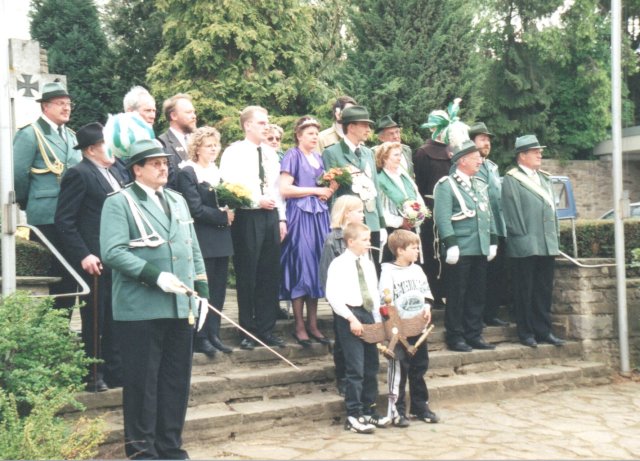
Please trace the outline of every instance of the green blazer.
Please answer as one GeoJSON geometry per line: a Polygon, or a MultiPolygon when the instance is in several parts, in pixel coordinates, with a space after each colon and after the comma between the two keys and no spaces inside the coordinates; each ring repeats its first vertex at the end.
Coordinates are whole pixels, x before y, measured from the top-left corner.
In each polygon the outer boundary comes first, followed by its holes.
{"type": "MultiPolygon", "coordinates": [[[[101,217],[100,244],[103,263],[113,269],[113,318],[118,321],[188,318],[190,308],[188,296],[165,293],[156,284],[160,272],[171,272],[189,287],[196,289],[201,297],[208,297],[205,267],[187,204],[180,194],[164,188],[164,194],[171,211],[171,219],[157,206],[137,184],[133,184],[109,196],[105,201],[101,217]],[[166,243],[156,247],[129,247],[130,241],[141,236],[123,191],[127,191],[149,222],[166,243]]],[[[196,306],[192,305],[194,313],[197,317],[196,306]]]]}
{"type": "Polygon", "coordinates": [[[554,202],[554,198],[550,179],[548,174],[540,172],[537,173],[541,181],[541,186],[536,187],[530,184],[534,181],[521,181],[511,173],[519,172],[526,176],[522,168],[516,167],[509,171],[504,177],[502,187],[502,206],[506,227],[506,244],[507,256],[512,257],[545,256],[554,256],[559,254],[559,227],[554,202]]]}
{"type": "MultiPolygon", "coordinates": [[[[380,189],[378,182],[377,171],[373,152],[365,146],[361,146],[361,155],[360,160],[349,148],[342,139],[340,142],[332,145],[323,151],[322,156],[325,170],[335,167],[345,167],[351,165],[365,172],[370,172],[369,177],[373,182],[377,192],[374,209],[369,211],[365,205],[365,224],[373,231],[378,231],[382,228],[386,227],[383,215],[382,201],[380,189]]],[[[335,197],[348,194],[355,195],[350,188],[342,186],[336,192],[335,197]]]]}
{"type": "Polygon", "coordinates": [[[455,246],[459,246],[460,256],[488,255],[490,245],[497,242],[496,228],[489,203],[486,183],[478,178],[472,176],[473,195],[454,179],[467,208],[475,212],[475,216],[461,219],[455,219],[462,211],[459,201],[454,194],[452,187],[448,178],[454,178],[454,174],[441,178],[434,190],[434,220],[438,230],[439,238],[445,249],[455,246]]]}
{"type": "MultiPolygon", "coordinates": [[[[34,129],[30,124],[24,127],[16,133],[13,144],[14,184],[16,199],[21,209],[26,210],[27,222],[33,225],[53,224],[60,187],[61,176],[69,168],[79,163],[82,159],[81,151],[72,149],[77,143],[74,132],[65,127],[65,131],[67,139],[66,143],[60,136],[43,118],[39,118],[35,123],[58,160],[62,163],[63,169],[60,176],[51,172],[37,173],[31,172],[32,168],[39,170],[43,170],[47,168],[39,148],[34,129]]],[[[53,156],[49,155],[50,161],[54,162],[53,156]]],[[[45,152],[50,152],[46,148],[45,152]]]]}
{"type": "Polygon", "coordinates": [[[489,200],[490,200],[491,209],[496,226],[496,232],[499,237],[506,237],[506,231],[501,203],[501,188],[502,188],[498,165],[488,159],[485,159],[479,171],[475,176],[476,178],[481,179],[487,184],[489,200]]]}

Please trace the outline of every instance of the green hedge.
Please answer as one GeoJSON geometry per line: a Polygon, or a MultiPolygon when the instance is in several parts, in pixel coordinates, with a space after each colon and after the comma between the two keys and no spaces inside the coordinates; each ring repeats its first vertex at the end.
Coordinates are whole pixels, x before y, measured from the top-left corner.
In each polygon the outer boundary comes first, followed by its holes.
{"type": "MultiPolygon", "coordinates": [[[[20,238],[16,238],[16,276],[47,276],[53,256],[42,244],[20,238]]],[[[0,260],[0,271],[1,269],[1,258],[0,260]]],[[[1,257],[1,248],[0,255],[1,257]]]]}
{"type": "MultiPolygon", "coordinates": [[[[576,233],[578,248],[578,256],[581,258],[611,258],[615,257],[614,223],[612,220],[578,220],[576,223],[576,233]]],[[[636,219],[624,220],[625,251],[626,255],[626,259],[629,264],[632,260],[632,250],[636,248],[640,248],[640,220],[636,219]]],[[[573,257],[573,248],[571,226],[570,221],[561,221],[560,249],[573,257]]]]}

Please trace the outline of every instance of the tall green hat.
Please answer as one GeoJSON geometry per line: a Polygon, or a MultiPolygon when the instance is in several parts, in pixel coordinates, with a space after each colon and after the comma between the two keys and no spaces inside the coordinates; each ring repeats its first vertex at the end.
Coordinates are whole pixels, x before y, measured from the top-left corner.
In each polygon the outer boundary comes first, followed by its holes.
{"type": "Polygon", "coordinates": [[[379,120],[375,130],[377,134],[378,133],[384,129],[391,128],[400,127],[400,125],[392,119],[391,115],[389,114],[390,115],[386,115],[379,120]]]}
{"type": "Polygon", "coordinates": [[[532,134],[528,135],[524,135],[517,138],[515,144],[515,153],[517,154],[524,151],[531,149],[540,149],[548,147],[540,144],[536,136],[532,134]]]}
{"type": "Polygon", "coordinates": [[[451,159],[451,163],[454,164],[461,158],[468,154],[478,151],[478,149],[474,142],[470,140],[465,140],[463,143],[453,148],[453,155],[451,159]]]}
{"type": "Polygon", "coordinates": [[[469,137],[473,140],[475,136],[479,134],[484,134],[490,137],[494,136],[488,129],[485,124],[486,123],[480,122],[476,123],[470,127],[469,132],[469,137]]]}
{"type": "Polygon", "coordinates": [[[58,97],[71,97],[64,86],[59,82],[51,82],[43,85],[42,91],[40,99],[37,99],[36,102],[45,102],[58,97]]]}
{"type": "Polygon", "coordinates": [[[126,168],[130,168],[135,164],[143,159],[161,157],[168,157],[169,155],[164,151],[160,142],[154,139],[145,139],[136,141],[129,146],[128,151],[128,156],[124,159],[126,163],[126,168]]]}
{"type": "Polygon", "coordinates": [[[432,140],[437,140],[441,135],[444,143],[449,145],[449,128],[451,124],[459,120],[458,114],[459,110],[459,105],[461,98],[457,98],[448,105],[447,111],[439,110],[432,111],[429,115],[426,123],[422,124],[420,128],[428,128],[433,130],[432,135],[432,140]]]}

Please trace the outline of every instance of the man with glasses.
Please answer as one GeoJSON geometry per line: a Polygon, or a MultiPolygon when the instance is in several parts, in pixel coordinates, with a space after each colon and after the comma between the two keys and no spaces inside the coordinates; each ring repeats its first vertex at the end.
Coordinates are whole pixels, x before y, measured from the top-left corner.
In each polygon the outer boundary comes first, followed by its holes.
{"type": "MultiPolygon", "coordinates": [[[[70,96],[64,86],[59,81],[43,85],[41,98],[35,101],[40,103],[42,114],[35,122],[22,128],[16,133],[13,144],[14,164],[14,185],[17,203],[26,213],[28,224],[36,226],[57,249],[61,249],[60,237],[54,223],[54,217],[60,190],[60,181],[66,170],[80,162],[82,157],[79,151],[73,148],[78,143],[74,132],[67,127],[73,106],[70,96]]],[[[50,291],[51,295],[73,292],[76,285],[72,278],[56,260],[52,265],[49,275],[62,278],[61,282],[51,285],[50,291]]],[[[73,305],[73,298],[56,299],[55,307],[67,308],[73,305]]]]}

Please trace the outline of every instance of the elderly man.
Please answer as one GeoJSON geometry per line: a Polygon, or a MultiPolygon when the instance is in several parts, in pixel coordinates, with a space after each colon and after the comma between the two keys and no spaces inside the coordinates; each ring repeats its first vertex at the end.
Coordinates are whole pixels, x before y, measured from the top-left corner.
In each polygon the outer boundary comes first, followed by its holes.
{"type": "Polygon", "coordinates": [[[102,266],[99,243],[100,220],[103,204],[108,195],[122,188],[126,180],[114,165],[115,158],[106,150],[101,123],[94,122],[81,127],[77,133],[78,144],[73,148],[82,151],[83,161],[69,169],[62,179],[59,198],[55,216],[55,224],[61,237],[63,253],[92,288],[92,293],[81,300],[86,304],[80,311],[82,322],[82,337],[85,353],[89,357],[102,359],[104,363],[91,368],[86,387],[87,391],[106,391],[108,387],[120,387],[122,382],[120,358],[113,333],[113,322],[111,298],[111,270],[102,266]],[[97,281],[97,292],[94,292],[96,286],[93,281],[97,281]]]}
{"type": "Polygon", "coordinates": [[[169,124],[168,130],[158,137],[169,157],[169,175],[166,187],[171,188],[176,188],[178,165],[183,161],[188,160],[188,142],[189,136],[196,128],[197,117],[195,109],[193,105],[191,96],[183,93],[179,93],[164,101],[163,106],[163,112],[166,119],[169,124]]]}
{"type": "MultiPolygon", "coordinates": [[[[37,227],[57,249],[62,249],[62,242],[54,222],[54,216],[59,195],[61,178],[68,168],[80,162],[81,154],[72,148],[77,144],[75,133],[66,126],[70,118],[72,107],[71,99],[64,86],[59,81],[43,85],[41,98],[36,101],[41,104],[42,115],[37,121],[20,129],[16,134],[13,143],[14,165],[14,184],[17,202],[22,210],[26,210],[27,223],[37,227]]],[[[62,277],[62,281],[51,286],[50,291],[52,295],[75,292],[76,282],[56,260],[49,271],[51,276],[62,277]]],[[[56,308],[68,308],[73,305],[73,298],[57,298],[55,304],[56,308]]]]}
{"type": "Polygon", "coordinates": [[[187,289],[194,290],[203,298],[208,298],[208,287],[204,265],[188,206],[180,194],[164,188],[168,172],[167,155],[156,140],[140,140],[132,144],[128,151],[127,166],[133,173],[134,183],[107,198],[101,212],[100,245],[103,262],[113,270],[113,316],[123,363],[123,407],[126,456],[133,459],[188,459],[188,454],[182,447],[182,435],[189,395],[196,305],[186,295],[187,289]]]}
{"type": "MultiPolygon", "coordinates": [[[[240,326],[257,336],[267,345],[285,347],[285,341],[273,334],[279,303],[280,263],[280,243],[286,234],[287,226],[284,200],[280,196],[279,187],[280,163],[276,152],[265,142],[269,132],[268,110],[258,106],[248,106],[240,113],[240,124],[245,134],[245,139],[231,144],[223,153],[220,165],[220,175],[224,182],[244,185],[252,194],[252,203],[250,207],[238,209],[231,229],[234,251],[233,259],[236,275],[240,326]]],[[[241,349],[252,350],[256,347],[255,340],[245,335],[240,344],[241,349]]]]}
{"type": "Polygon", "coordinates": [[[349,107],[357,104],[355,100],[348,96],[340,96],[334,103],[332,108],[333,112],[332,113],[334,121],[332,126],[320,132],[318,146],[319,151],[322,152],[327,148],[339,142],[344,138],[344,127],[341,125],[342,111],[349,107]]]}
{"type": "MultiPolygon", "coordinates": [[[[392,119],[391,115],[386,115],[378,121],[376,128],[377,137],[381,143],[388,142],[394,142],[401,143],[401,126],[392,119]]],[[[412,156],[412,152],[410,147],[402,143],[402,152],[401,165],[410,176],[415,179],[412,156]]],[[[377,148],[377,145],[374,149],[374,152],[377,148]]]]}
{"type": "MultiPolygon", "coordinates": [[[[386,243],[387,233],[383,213],[381,194],[377,192],[379,189],[376,165],[373,151],[364,145],[371,133],[371,127],[374,122],[370,120],[368,110],[362,106],[350,106],[343,111],[341,121],[345,135],[342,140],[326,149],[323,153],[323,162],[326,170],[335,167],[349,167],[352,171],[353,183],[351,187],[341,186],[336,192],[336,197],[347,194],[359,196],[363,201],[366,225],[371,229],[371,243],[373,247],[379,248],[386,243]]],[[[380,270],[379,257],[376,253],[374,260],[378,274],[380,270]]]]}
{"type": "Polygon", "coordinates": [[[555,258],[559,253],[559,230],[553,193],[549,174],[540,170],[543,149],[535,135],[524,135],[516,139],[515,148],[517,166],[508,171],[504,178],[502,189],[502,205],[506,227],[506,251],[511,263],[512,284],[518,336],[522,344],[531,347],[537,347],[537,342],[544,342],[559,346],[564,345],[564,340],[558,338],[551,332],[551,311],[555,258]]]}
{"type": "Polygon", "coordinates": [[[482,158],[475,144],[467,139],[460,145],[455,147],[451,161],[456,167],[455,171],[438,182],[434,194],[434,216],[441,244],[443,258],[446,258],[443,266],[447,300],[445,312],[446,342],[449,349],[461,352],[468,352],[474,349],[495,349],[494,345],[485,342],[482,336],[482,315],[484,307],[487,262],[495,257],[497,250],[497,239],[494,222],[491,213],[486,183],[475,176],[482,166],[482,158]]]}
{"type": "Polygon", "coordinates": [[[498,318],[498,310],[508,291],[505,285],[506,275],[504,248],[504,242],[506,233],[501,205],[501,181],[498,166],[488,158],[491,150],[491,140],[493,136],[483,122],[478,122],[469,128],[469,136],[475,143],[483,159],[483,163],[476,177],[483,180],[487,185],[492,214],[496,225],[496,233],[498,237],[498,250],[496,258],[487,265],[487,280],[485,309],[483,315],[484,323],[489,326],[506,326],[510,324],[498,318]]]}
{"type": "Polygon", "coordinates": [[[136,112],[148,125],[153,126],[156,116],[156,107],[155,100],[149,92],[148,90],[141,86],[134,86],[125,96],[123,102],[123,107],[125,112],[136,112]]]}

